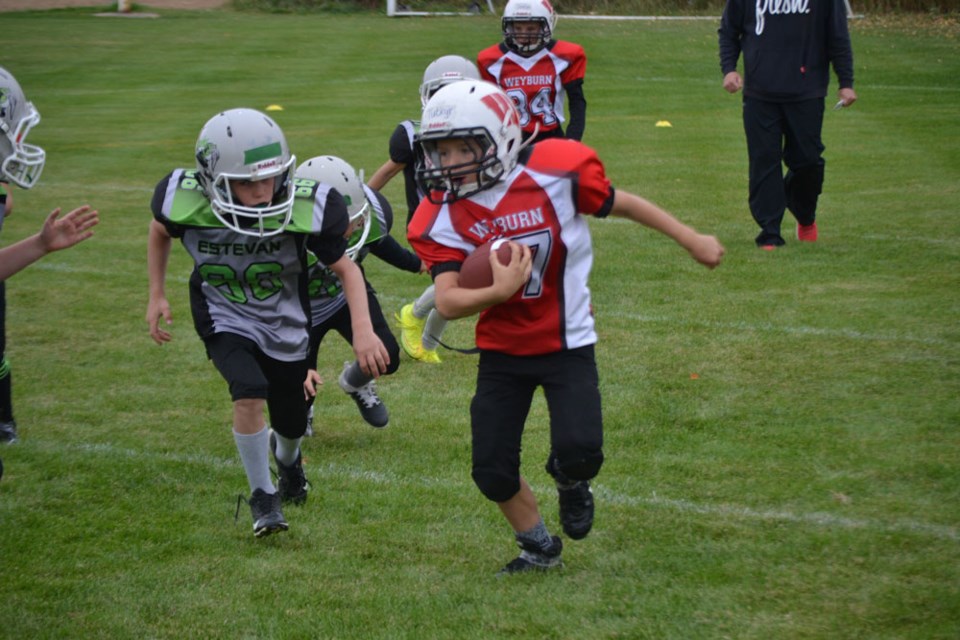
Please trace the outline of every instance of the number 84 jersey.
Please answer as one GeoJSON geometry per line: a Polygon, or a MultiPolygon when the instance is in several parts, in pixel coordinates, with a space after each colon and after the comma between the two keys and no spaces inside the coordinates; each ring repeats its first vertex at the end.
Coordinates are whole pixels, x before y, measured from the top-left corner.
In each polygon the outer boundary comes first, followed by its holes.
{"type": "Polygon", "coordinates": [[[425,199],[418,208],[408,230],[409,243],[435,274],[458,269],[466,257],[486,241],[499,237],[530,246],[534,258],[531,278],[507,301],[482,311],[476,326],[476,345],[481,349],[519,355],[540,355],[594,344],[596,340],[588,280],[593,258],[591,238],[584,214],[603,217],[610,213],[614,191],[594,150],[576,141],[550,138],[525,149],[520,155],[517,167],[490,188],[453,202],[439,205],[425,199]]]}

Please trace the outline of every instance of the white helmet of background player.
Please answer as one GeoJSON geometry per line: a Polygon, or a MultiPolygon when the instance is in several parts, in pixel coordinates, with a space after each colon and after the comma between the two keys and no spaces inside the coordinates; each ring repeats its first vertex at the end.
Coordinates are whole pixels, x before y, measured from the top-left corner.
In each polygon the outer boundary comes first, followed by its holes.
{"type": "Polygon", "coordinates": [[[528,56],[542,49],[551,39],[556,26],[557,16],[549,0],[508,0],[501,22],[504,41],[507,48],[521,55],[528,56]],[[514,25],[519,22],[537,22],[540,26],[539,34],[530,42],[518,42],[515,32],[514,25]]]}
{"type": "Polygon", "coordinates": [[[427,101],[439,89],[453,82],[467,79],[480,80],[479,73],[474,63],[459,55],[445,55],[433,61],[426,67],[420,87],[420,94],[422,106],[426,106],[427,101]]]}
{"type": "Polygon", "coordinates": [[[196,144],[197,179],[210,203],[214,214],[225,226],[241,234],[263,237],[279,234],[285,229],[292,216],[294,200],[293,170],[297,158],[290,153],[284,134],[274,120],[259,111],[246,108],[226,110],[214,116],[202,128],[196,144]],[[272,201],[261,206],[246,206],[235,200],[231,183],[238,181],[257,181],[276,177],[272,201]]]}
{"type": "Polygon", "coordinates": [[[30,129],[40,122],[40,115],[33,105],[27,101],[20,86],[14,77],[4,68],[0,67],[0,135],[0,181],[8,181],[28,190],[38,181],[45,162],[45,151],[38,146],[26,144],[25,140],[30,129]]]}
{"type": "Polygon", "coordinates": [[[346,201],[350,224],[354,229],[348,240],[348,246],[346,253],[350,259],[355,259],[370,233],[372,222],[372,208],[364,189],[363,170],[358,174],[350,164],[338,157],[326,155],[313,157],[301,164],[296,170],[296,178],[301,179],[308,179],[329,185],[338,191],[346,201]]]}
{"type": "Polygon", "coordinates": [[[453,83],[439,90],[428,102],[423,112],[418,140],[424,152],[424,163],[417,168],[417,183],[432,203],[449,202],[463,198],[490,187],[516,166],[521,144],[521,130],[518,113],[514,104],[499,87],[489,82],[469,80],[453,83]],[[437,146],[438,141],[446,139],[474,139],[480,144],[480,155],[472,162],[442,168],[437,146]],[[437,191],[441,192],[441,200],[435,200],[437,191]]]}

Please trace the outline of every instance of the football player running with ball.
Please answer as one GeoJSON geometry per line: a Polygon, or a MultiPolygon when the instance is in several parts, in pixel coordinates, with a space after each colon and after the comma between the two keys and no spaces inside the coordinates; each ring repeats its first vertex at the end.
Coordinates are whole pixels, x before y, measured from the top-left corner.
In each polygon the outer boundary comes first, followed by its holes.
{"type": "Polygon", "coordinates": [[[586,101],[582,90],[586,68],[586,57],[583,49],[579,44],[553,39],[557,16],[548,0],[508,0],[501,20],[503,41],[484,49],[478,54],[477,63],[482,79],[495,83],[503,89],[515,104],[518,110],[524,139],[536,141],[553,137],[565,137],[576,140],[582,140],[585,127],[586,101]],[[569,106],[569,124],[564,132],[564,96],[569,106]]]}
{"type": "Polygon", "coordinates": [[[426,162],[417,175],[427,196],[409,226],[408,240],[429,267],[435,284],[437,309],[450,320],[480,313],[475,332],[480,355],[475,394],[471,403],[472,477],[483,495],[497,504],[513,531],[521,554],[502,568],[501,575],[561,566],[562,541],[547,530],[530,487],[520,472],[521,439],[534,392],[542,386],[549,410],[551,450],[545,465],[558,490],[560,523],[567,536],[578,541],[591,531],[595,509],[590,484],[604,461],[601,404],[594,350],[596,339],[588,281],[592,260],[592,247],[586,215],[602,218],[612,215],[640,223],[672,238],[697,261],[712,269],[720,264],[724,250],[715,237],[700,234],[648,200],[612,187],[594,150],[574,140],[553,139],[529,146],[522,145],[519,115],[511,99],[494,84],[466,80],[439,90],[424,108],[420,138],[426,162]],[[459,270],[467,255],[495,236],[512,240],[512,260],[508,266],[491,257],[494,284],[473,290],[459,286],[459,270]]]}
{"type": "Polygon", "coordinates": [[[228,385],[233,403],[233,437],[248,479],[254,535],[260,537],[289,528],[280,502],[304,503],[310,489],[303,472],[300,445],[308,421],[302,385],[306,377],[309,317],[307,248],[339,277],[351,312],[354,352],[363,371],[375,377],[387,369],[390,356],[372,329],[362,273],[346,254],[348,214],[343,196],[332,187],[314,182],[294,184],[295,160],[278,125],[262,112],[240,108],[218,113],[203,126],[195,147],[196,170],[176,169],[159,182],[154,193],[148,243],[149,302],[146,317],[152,339],[162,345],[173,338],[161,322],[170,326],[173,316],[164,290],[172,239],[179,238],[195,264],[189,281],[193,322],[212,362],[228,385]],[[269,453],[277,462],[279,482],[275,489],[270,472],[269,453]],[[263,420],[267,408],[274,439],[263,420]]]}

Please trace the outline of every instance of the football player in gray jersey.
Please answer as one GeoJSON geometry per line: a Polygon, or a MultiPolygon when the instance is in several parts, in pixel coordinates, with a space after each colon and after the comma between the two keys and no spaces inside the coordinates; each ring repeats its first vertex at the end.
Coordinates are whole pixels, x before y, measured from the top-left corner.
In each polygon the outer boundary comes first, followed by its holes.
{"type": "MultiPolygon", "coordinates": [[[[351,223],[347,231],[348,245],[347,253],[359,266],[367,254],[371,253],[396,268],[414,273],[425,272],[425,265],[413,252],[401,246],[390,234],[393,221],[393,211],[388,201],[378,192],[363,184],[362,170],[359,176],[351,165],[339,157],[326,155],[312,158],[301,164],[296,171],[296,178],[310,179],[333,186],[345,198],[351,223]]],[[[321,379],[317,370],[317,355],[322,340],[331,329],[336,330],[348,342],[352,342],[351,317],[339,278],[320,261],[313,258],[310,270],[310,292],[312,321],[308,362],[311,368],[304,387],[309,403],[308,432],[312,433],[313,399],[321,379]]],[[[356,403],[364,420],[378,429],[388,425],[389,414],[377,391],[375,379],[362,371],[358,362],[346,362],[338,381],[339,385],[356,403]]],[[[400,348],[384,316],[372,285],[365,281],[371,319],[375,331],[390,353],[390,363],[383,375],[393,374],[398,368],[400,348]]]]}
{"type": "Polygon", "coordinates": [[[304,503],[310,487],[304,476],[300,445],[306,426],[306,407],[302,387],[307,370],[309,312],[307,261],[308,248],[341,279],[351,313],[354,350],[361,370],[376,378],[389,367],[390,356],[371,324],[362,272],[345,254],[348,217],[344,197],[327,185],[294,178],[295,160],[278,125],[264,113],[242,108],[219,112],[204,125],[196,145],[196,170],[176,169],[159,183],[154,193],[148,243],[149,300],[146,317],[152,339],[161,345],[171,340],[172,313],[164,289],[172,238],[178,238],[195,262],[189,285],[193,322],[212,362],[228,384],[233,404],[233,434],[248,480],[254,533],[258,538],[288,528],[280,502],[304,503]],[[271,450],[277,465],[279,482],[275,488],[269,470],[269,454],[271,450]],[[268,410],[272,431],[264,424],[264,409],[268,410]]]}

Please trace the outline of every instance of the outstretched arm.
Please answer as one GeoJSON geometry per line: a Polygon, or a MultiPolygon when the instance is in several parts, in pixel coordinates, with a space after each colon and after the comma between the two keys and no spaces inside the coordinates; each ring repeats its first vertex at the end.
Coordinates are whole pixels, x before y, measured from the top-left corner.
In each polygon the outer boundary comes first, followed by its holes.
{"type": "Polygon", "coordinates": [[[367,185],[371,188],[378,191],[382,189],[390,180],[404,169],[406,165],[401,163],[394,162],[393,160],[387,160],[368,180],[367,185]]]}
{"type": "Polygon", "coordinates": [[[690,227],[682,223],[669,213],[641,197],[621,190],[616,190],[610,215],[626,218],[658,231],[671,238],[688,251],[695,260],[712,269],[719,265],[725,250],[715,237],[698,233],[690,227]]]}
{"type": "Polygon", "coordinates": [[[48,254],[52,252],[72,247],[93,235],[92,227],[99,223],[98,212],[90,209],[89,205],[84,205],[58,219],[61,209],[57,208],[48,215],[39,233],[35,234],[0,251],[0,280],[4,280],[48,254]]]}

